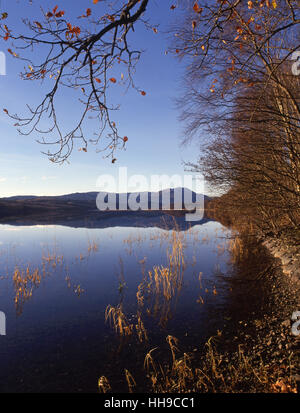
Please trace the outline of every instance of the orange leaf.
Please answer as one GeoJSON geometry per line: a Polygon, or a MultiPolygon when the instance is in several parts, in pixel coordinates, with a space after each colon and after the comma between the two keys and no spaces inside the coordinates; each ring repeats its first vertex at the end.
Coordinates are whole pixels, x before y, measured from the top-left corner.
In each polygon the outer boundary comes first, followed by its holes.
{"type": "Polygon", "coordinates": [[[112,83],[116,83],[116,79],[115,78],[111,78],[109,79],[112,83]]]}
{"type": "Polygon", "coordinates": [[[59,18],[63,16],[65,13],[64,11],[59,11],[59,12],[55,14],[55,17],[59,18]]]}
{"type": "Polygon", "coordinates": [[[144,91],[142,91],[140,92],[142,96],[146,96],[146,92],[144,91]]]}
{"type": "Polygon", "coordinates": [[[200,13],[204,10],[203,9],[199,7],[198,3],[196,2],[193,7],[194,12],[199,13],[200,13]]]}
{"type": "Polygon", "coordinates": [[[99,78],[95,78],[95,80],[97,83],[101,83],[101,80],[99,78]]]}
{"type": "Polygon", "coordinates": [[[39,29],[42,29],[44,27],[41,25],[42,24],[37,21],[34,22],[39,29]]]}
{"type": "Polygon", "coordinates": [[[7,109],[3,109],[3,111],[7,114],[8,114],[8,110],[7,109]]]}
{"type": "Polygon", "coordinates": [[[127,142],[128,141],[128,137],[126,135],[123,139],[124,142],[127,142]]]}
{"type": "Polygon", "coordinates": [[[107,15],[108,20],[111,20],[109,21],[114,22],[115,21],[115,17],[111,15],[107,15]]]}

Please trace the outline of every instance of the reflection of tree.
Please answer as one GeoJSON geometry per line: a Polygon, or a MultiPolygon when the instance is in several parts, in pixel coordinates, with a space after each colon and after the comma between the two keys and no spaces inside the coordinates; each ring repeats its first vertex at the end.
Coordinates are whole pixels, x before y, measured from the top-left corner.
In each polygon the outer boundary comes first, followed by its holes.
{"type": "Polygon", "coordinates": [[[247,319],[256,315],[259,316],[266,314],[272,309],[274,304],[272,292],[281,287],[279,285],[275,285],[274,280],[275,275],[278,268],[274,262],[273,258],[268,254],[264,247],[251,237],[244,236],[236,242],[232,243],[230,247],[232,268],[232,276],[224,278],[229,284],[231,293],[228,310],[232,318],[247,319]]]}

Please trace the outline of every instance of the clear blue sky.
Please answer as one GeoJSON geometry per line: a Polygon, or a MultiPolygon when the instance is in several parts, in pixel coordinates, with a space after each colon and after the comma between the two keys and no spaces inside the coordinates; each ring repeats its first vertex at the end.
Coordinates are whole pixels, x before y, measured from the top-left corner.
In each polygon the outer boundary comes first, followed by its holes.
{"type": "MultiPolygon", "coordinates": [[[[199,143],[183,149],[180,145],[183,126],[178,120],[178,111],[175,107],[174,99],[180,95],[180,84],[184,72],[183,67],[173,56],[165,54],[168,44],[167,36],[161,33],[167,29],[175,12],[170,12],[170,6],[175,1],[163,0],[153,0],[148,14],[151,21],[160,25],[158,35],[151,31],[136,30],[136,43],[144,48],[145,52],[137,68],[136,83],[148,94],[144,97],[134,91],[124,94],[122,89],[115,87],[111,100],[115,103],[121,102],[121,108],[115,117],[122,135],[128,136],[127,150],[117,153],[118,162],[113,165],[109,159],[103,159],[103,154],[95,152],[92,146],[88,146],[88,153],[74,151],[69,164],[61,165],[52,164],[40,151],[44,149],[35,141],[36,135],[25,137],[19,135],[11,120],[5,114],[2,109],[6,108],[13,113],[26,113],[25,105],[37,103],[43,96],[43,90],[48,90],[47,85],[43,88],[36,82],[21,81],[19,73],[24,65],[7,53],[7,76],[0,76],[0,94],[1,98],[0,113],[1,149],[0,158],[0,196],[7,196],[19,194],[51,195],[75,192],[97,191],[96,182],[99,175],[104,174],[117,175],[119,166],[127,166],[129,174],[142,174],[148,177],[152,174],[184,174],[183,161],[196,161],[200,150],[199,143]]],[[[44,9],[51,9],[58,3],[60,9],[65,10],[70,21],[80,14],[89,6],[95,14],[103,7],[100,2],[94,6],[92,0],[77,1],[67,0],[48,1],[33,0],[32,5],[26,0],[3,0],[1,9],[8,12],[7,25],[22,32],[21,17],[28,16],[37,21],[40,15],[39,6],[43,5],[44,9]]],[[[75,96],[66,92],[58,101],[60,113],[67,125],[72,125],[72,100],[75,96]]],[[[6,51],[10,44],[0,40],[0,51],[6,51]]]]}

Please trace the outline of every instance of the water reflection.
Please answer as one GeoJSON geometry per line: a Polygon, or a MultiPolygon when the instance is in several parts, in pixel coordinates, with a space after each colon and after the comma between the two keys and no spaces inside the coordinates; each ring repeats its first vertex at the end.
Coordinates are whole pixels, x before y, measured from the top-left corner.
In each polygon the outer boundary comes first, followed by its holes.
{"type": "Polygon", "coordinates": [[[124,370],[145,356],[145,347],[165,341],[166,331],[192,347],[196,341],[204,341],[219,326],[218,311],[228,293],[216,277],[216,264],[225,274],[228,267],[228,257],[225,250],[221,255],[219,246],[227,232],[219,223],[209,222],[182,229],[176,220],[167,226],[165,221],[155,227],[150,219],[143,227],[116,226],[104,228],[76,228],[57,226],[19,227],[1,226],[1,250],[0,309],[7,314],[7,335],[5,341],[1,341],[1,361],[0,384],[2,391],[96,391],[99,375],[109,373],[118,385],[124,370]],[[120,345],[120,334],[128,345],[120,345]],[[119,359],[114,359],[117,351],[119,359]]]}

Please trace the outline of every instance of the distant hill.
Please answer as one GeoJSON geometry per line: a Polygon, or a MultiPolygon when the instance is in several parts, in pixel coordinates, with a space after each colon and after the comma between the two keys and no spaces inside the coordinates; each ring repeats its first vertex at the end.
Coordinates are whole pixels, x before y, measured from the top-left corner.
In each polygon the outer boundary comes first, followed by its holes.
{"type": "MultiPolygon", "coordinates": [[[[74,193],[57,196],[17,196],[0,198],[0,222],[5,222],[14,220],[18,221],[26,219],[51,222],[66,219],[83,219],[87,217],[94,219],[102,219],[114,216],[126,215],[132,213],[132,211],[119,211],[119,202],[121,194],[109,194],[116,196],[116,210],[108,211],[98,211],[96,204],[96,200],[99,192],[88,192],[86,193],[74,193]]],[[[159,191],[159,206],[158,211],[162,211],[162,197],[170,190],[170,210],[174,212],[174,199],[176,193],[183,194],[184,188],[176,188],[169,190],[159,191]]],[[[196,193],[186,189],[186,191],[195,203],[196,197],[196,193]]],[[[150,200],[151,193],[143,193],[148,199],[148,209],[152,208],[150,200]]],[[[131,194],[136,198],[139,203],[139,197],[137,193],[127,193],[127,201],[131,194]]],[[[151,211],[141,211],[147,215],[155,213],[156,209],[151,211]]],[[[184,205],[182,204],[180,208],[175,209],[184,212],[184,205]]],[[[210,199],[205,196],[205,202],[210,199]]]]}

